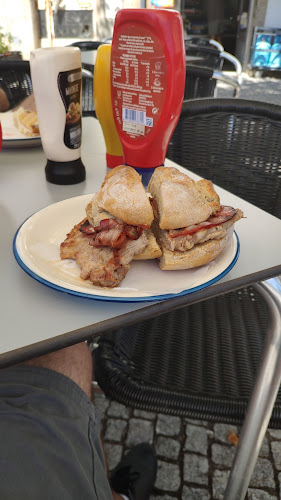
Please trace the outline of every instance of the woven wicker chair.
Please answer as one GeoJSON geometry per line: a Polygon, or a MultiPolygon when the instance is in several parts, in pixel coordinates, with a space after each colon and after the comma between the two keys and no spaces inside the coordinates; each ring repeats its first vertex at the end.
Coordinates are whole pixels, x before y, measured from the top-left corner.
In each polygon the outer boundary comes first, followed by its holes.
{"type": "Polygon", "coordinates": [[[32,84],[30,74],[30,68],[29,61],[17,60],[0,60],[0,87],[6,92],[8,99],[10,103],[10,109],[12,109],[22,101],[22,100],[33,92],[32,88],[32,84]]]}
{"type": "Polygon", "coordinates": [[[186,81],[184,95],[185,100],[198,98],[215,97],[217,86],[217,81],[223,81],[228,87],[232,89],[234,97],[238,97],[241,89],[242,77],[241,78],[242,68],[240,62],[233,56],[225,52],[220,44],[214,42],[207,39],[198,39],[190,38],[185,40],[186,62],[186,81]],[[223,70],[225,60],[232,65],[235,76],[231,76],[223,70]]]}
{"type": "MultiPolygon", "coordinates": [[[[280,338],[280,309],[272,312],[272,302],[260,284],[228,293],[154,318],[101,336],[94,354],[96,380],[108,397],[134,408],[223,423],[242,424],[253,389],[265,343],[270,341],[267,337],[274,328],[280,338]]],[[[198,174],[280,218],[281,217],[281,107],[256,102],[233,99],[199,99],[185,103],[179,122],[168,150],[168,157],[198,174]]],[[[270,427],[281,427],[281,391],[279,391],[270,422],[270,427]]],[[[260,443],[251,459],[253,459],[243,489],[247,488],[259,449],[260,443]]],[[[240,471],[236,471],[235,478],[245,475],[244,467],[248,466],[249,455],[245,463],[239,456],[240,471]]],[[[227,498],[245,498],[236,495],[227,498]]]]}

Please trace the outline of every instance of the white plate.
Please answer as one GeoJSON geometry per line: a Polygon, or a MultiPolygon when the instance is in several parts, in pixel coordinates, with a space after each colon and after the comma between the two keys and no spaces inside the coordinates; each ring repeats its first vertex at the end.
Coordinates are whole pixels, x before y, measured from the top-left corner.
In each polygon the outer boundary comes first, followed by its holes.
{"type": "Polygon", "coordinates": [[[18,130],[14,124],[13,117],[13,111],[9,111],[4,113],[0,113],[0,119],[2,130],[3,139],[2,148],[12,148],[33,147],[41,145],[41,136],[35,137],[28,137],[23,134],[18,130]]]}
{"type": "Polygon", "coordinates": [[[75,261],[69,259],[65,260],[60,260],[60,244],[65,238],[68,232],[85,217],[85,208],[94,195],[83,195],[53,204],[39,211],[26,220],[16,233],[14,240],[14,255],[20,266],[32,277],[42,283],[57,290],[82,297],[100,300],[129,302],[162,300],[195,292],[216,282],[228,273],[236,263],[239,253],[239,241],[235,232],[230,236],[229,241],[223,252],[216,260],[209,264],[196,269],[180,271],[161,271],[156,260],[148,261],[135,261],[131,263],[131,268],[119,287],[113,288],[105,288],[93,285],[89,280],[85,281],[80,278],[80,270],[75,261]]]}

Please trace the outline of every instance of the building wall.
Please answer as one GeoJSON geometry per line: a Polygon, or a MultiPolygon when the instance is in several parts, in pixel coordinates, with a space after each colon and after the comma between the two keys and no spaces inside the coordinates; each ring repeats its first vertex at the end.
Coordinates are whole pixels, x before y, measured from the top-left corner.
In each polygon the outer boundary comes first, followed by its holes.
{"type": "Polygon", "coordinates": [[[10,32],[15,39],[11,46],[12,50],[18,51],[22,52],[23,59],[29,60],[30,50],[39,47],[39,37],[37,13],[35,7],[35,2],[32,0],[1,0],[1,6],[0,25],[3,29],[4,32],[10,32]]]}
{"type": "Polygon", "coordinates": [[[281,1],[279,0],[268,0],[267,9],[265,18],[265,22],[264,26],[265,26],[269,28],[281,28],[281,1]]]}
{"type": "Polygon", "coordinates": [[[265,19],[267,10],[268,0],[256,0],[256,3],[254,11],[253,20],[253,26],[259,26],[261,27],[265,26],[265,19]]]}

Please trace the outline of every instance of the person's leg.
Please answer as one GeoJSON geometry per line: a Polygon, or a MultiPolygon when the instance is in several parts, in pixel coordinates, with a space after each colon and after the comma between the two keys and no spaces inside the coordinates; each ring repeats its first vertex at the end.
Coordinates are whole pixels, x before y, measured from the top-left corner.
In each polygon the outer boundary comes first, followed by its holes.
{"type": "Polygon", "coordinates": [[[65,375],[78,385],[92,401],[93,360],[92,355],[88,345],[84,342],[53,352],[21,363],[19,365],[37,366],[53,370],[65,375]]]}
{"type": "MultiPolygon", "coordinates": [[[[23,362],[18,365],[44,367],[56,371],[66,376],[76,383],[87,395],[92,400],[93,361],[92,355],[87,343],[83,342],[78,344],[23,362]]],[[[123,500],[123,497],[112,490],[113,500],[123,500]]],[[[101,445],[104,452],[103,444],[100,436],[101,445]]],[[[105,464],[106,462],[106,456],[105,458],[105,464]]]]}
{"type": "MultiPolygon", "coordinates": [[[[121,461],[111,475],[110,484],[112,480],[111,492],[113,500],[124,500],[124,498],[143,500],[149,498],[148,490],[150,491],[155,481],[156,473],[156,456],[153,448],[149,445],[143,444],[132,449],[121,461]],[[112,487],[119,492],[114,491],[112,487]],[[125,492],[125,496],[121,493],[125,492]]],[[[39,369],[45,369],[54,371],[65,376],[77,385],[88,397],[92,401],[93,360],[92,354],[87,344],[83,342],[21,363],[16,366],[20,369],[21,365],[25,369],[35,367],[39,369]]],[[[104,481],[106,481],[106,475],[107,471],[100,467],[98,475],[104,475],[104,481]]],[[[101,449],[104,453],[101,437],[96,434],[96,438],[100,438],[101,449]]],[[[107,464],[105,458],[103,463],[107,464]]]]}

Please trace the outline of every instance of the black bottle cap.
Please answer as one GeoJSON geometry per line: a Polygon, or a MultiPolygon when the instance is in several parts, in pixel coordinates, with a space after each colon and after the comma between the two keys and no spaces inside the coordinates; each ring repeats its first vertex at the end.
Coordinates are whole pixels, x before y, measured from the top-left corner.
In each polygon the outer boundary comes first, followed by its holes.
{"type": "Polygon", "coordinates": [[[81,182],[85,180],[86,174],[85,168],[82,162],[81,158],[72,161],[64,162],[60,162],[48,160],[45,168],[45,172],[47,181],[54,184],[63,185],[67,185],[76,184],[81,182]]]}

